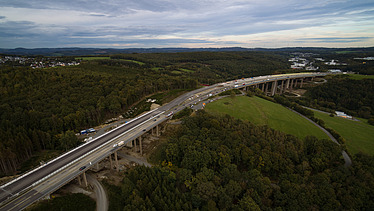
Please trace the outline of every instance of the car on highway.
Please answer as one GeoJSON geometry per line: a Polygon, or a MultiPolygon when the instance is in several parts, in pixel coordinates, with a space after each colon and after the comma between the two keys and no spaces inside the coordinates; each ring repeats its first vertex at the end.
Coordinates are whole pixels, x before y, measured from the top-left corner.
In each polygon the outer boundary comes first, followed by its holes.
{"type": "Polygon", "coordinates": [[[143,131],[146,131],[146,129],[143,129],[143,131]]]}
{"type": "Polygon", "coordinates": [[[84,170],[86,167],[87,166],[83,166],[79,168],[80,171],[84,170]]]}

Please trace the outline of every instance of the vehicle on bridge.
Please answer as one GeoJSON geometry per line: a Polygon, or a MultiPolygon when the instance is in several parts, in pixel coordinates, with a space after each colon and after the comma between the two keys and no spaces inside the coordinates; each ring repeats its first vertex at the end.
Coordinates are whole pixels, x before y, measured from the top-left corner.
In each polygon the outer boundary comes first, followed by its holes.
{"type": "Polygon", "coordinates": [[[167,115],[167,118],[172,116],[173,115],[173,111],[171,112],[167,115]]]}

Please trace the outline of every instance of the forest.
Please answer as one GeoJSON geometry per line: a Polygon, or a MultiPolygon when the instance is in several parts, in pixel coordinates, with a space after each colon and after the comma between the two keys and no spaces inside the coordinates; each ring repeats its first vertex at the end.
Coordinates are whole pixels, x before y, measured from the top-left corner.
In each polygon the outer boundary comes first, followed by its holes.
{"type": "Polygon", "coordinates": [[[196,115],[184,118],[181,126],[174,131],[162,147],[161,159],[156,167],[148,168],[141,166],[136,167],[126,172],[120,186],[106,185],[109,191],[110,205],[109,210],[190,210],[194,209],[203,210],[370,210],[374,205],[374,157],[363,154],[357,154],[352,157],[354,165],[345,169],[339,146],[328,140],[319,140],[313,136],[309,136],[302,140],[294,136],[285,134],[265,126],[256,126],[249,122],[235,119],[227,115],[223,116],[217,116],[199,110],[196,115]]]}
{"type": "MultiPolygon", "coordinates": [[[[195,89],[201,84],[212,84],[232,78],[269,74],[288,67],[285,57],[271,53],[259,52],[193,52],[195,53],[143,54],[127,54],[113,55],[108,59],[82,60],[78,66],[33,69],[25,65],[17,64],[13,62],[0,65],[0,175],[10,175],[15,174],[22,164],[38,152],[50,150],[66,151],[82,143],[74,135],[81,130],[98,125],[108,119],[123,114],[139,101],[152,94],[178,89],[195,89]]],[[[59,60],[71,61],[76,58],[70,57],[63,57],[59,60]]],[[[37,58],[43,62],[42,57],[37,58]]]]}
{"type": "Polygon", "coordinates": [[[320,108],[324,108],[333,111],[337,110],[342,111],[348,114],[368,119],[374,117],[374,79],[354,80],[350,79],[344,75],[339,75],[332,77],[328,77],[328,82],[320,85],[308,88],[304,98],[297,100],[298,103],[308,106],[313,107],[320,108]]]}

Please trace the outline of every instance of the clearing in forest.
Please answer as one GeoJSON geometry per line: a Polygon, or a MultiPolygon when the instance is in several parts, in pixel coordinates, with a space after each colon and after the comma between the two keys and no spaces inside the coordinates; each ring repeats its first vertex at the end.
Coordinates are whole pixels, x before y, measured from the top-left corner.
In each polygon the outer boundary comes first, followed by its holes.
{"type": "Polygon", "coordinates": [[[309,135],[313,135],[319,138],[328,139],[328,136],[321,130],[310,122],[279,104],[274,103],[264,99],[257,97],[238,96],[234,98],[227,97],[217,101],[207,104],[206,109],[208,112],[228,114],[236,118],[249,121],[257,125],[267,125],[272,128],[286,133],[294,135],[300,138],[303,138],[309,135]]]}
{"type": "Polygon", "coordinates": [[[366,153],[370,155],[374,155],[374,126],[368,124],[368,123],[362,121],[366,120],[356,121],[350,120],[339,117],[330,117],[328,114],[315,111],[314,113],[316,118],[322,119],[327,127],[331,128],[340,134],[346,141],[346,145],[349,152],[354,154],[360,152],[360,151],[366,153]]]}

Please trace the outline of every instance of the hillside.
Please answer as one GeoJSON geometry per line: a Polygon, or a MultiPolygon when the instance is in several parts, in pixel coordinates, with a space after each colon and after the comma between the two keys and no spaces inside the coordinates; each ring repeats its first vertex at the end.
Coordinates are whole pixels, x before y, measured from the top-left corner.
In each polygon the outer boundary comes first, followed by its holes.
{"type": "MultiPolygon", "coordinates": [[[[193,53],[143,54],[122,54],[113,56],[82,58],[80,65],[60,67],[38,68],[32,69],[29,63],[21,63],[13,61],[0,64],[0,137],[0,175],[15,174],[26,160],[30,159],[38,152],[53,150],[66,151],[82,143],[73,135],[81,130],[99,125],[108,119],[136,110],[135,105],[147,96],[158,94],[168,93],[174,90],[188,90],[197,88],[201,84],[212,84],[232,78],[238,78],[244,76],[266,75],[288,67],[287,63],[284,57],[270,53],[260,52],[197,52],[193,53]]],[[[47,59],[51,61],[61,60],[61,58],[51,58],[37,57],[35,61],[45,62],[47,59]]],[[[33,163],[38,164],[41,159],[36,158],[33,163]]],[[[62,59],[71,60],[70,56],[62,59]]]]}
{"type": "Polygon", "coordinates": [[[372,156],[358,155],[354,157],[354,165],[348,169],[344,168],[339,146],[328,140],[319,140],[310,136],[302,140],[292,135],[287,135],[281,132],[273,130],[266,126],[256,126],[249,122],[236,119],[227,115],[212,115],[204,111],[199,111],[192,117],[186,118],[180,126],[172,132],[167,141],[161,149],[159,165],[151,168],[140,166],[131,169],[124,174],[124,178],[118,186],[108,185],[110,203],[109,210],[133,210],[137,209],[174,210],[326,210],[366,210],[374,206],[372,198],[374,188],[373,181],[374,165],[372,156]]]}
{"type": "Polygon", "coordinates": [[[349,152],[355,154],[359,152],[362,152],[370,155],[374,155],[374,126],[368,124],[360,121],[356,121],[348,120],[343,118],[335,117],[331,117],[327,114],[315,111],[314,113],[315,117],[323,120],[326,126],[333,129],[339,133],[346,141],[346,145],[349,152]]]}
{"type": "Polygon", "coordinates": [[[229,97],[210,103],[205,107],[208,112],[227,114],[236,118],[244,120],[247,120],[256,125],[267,125],[272,128],[280,131],[294,135],[300,138],[304,138],[309,135],[313,135],[319,138],[329,139],[327,135],[314,125],[308,121],[284,107],[280,105],[258,97],[237,96],[233,99],[229,97]]]}

